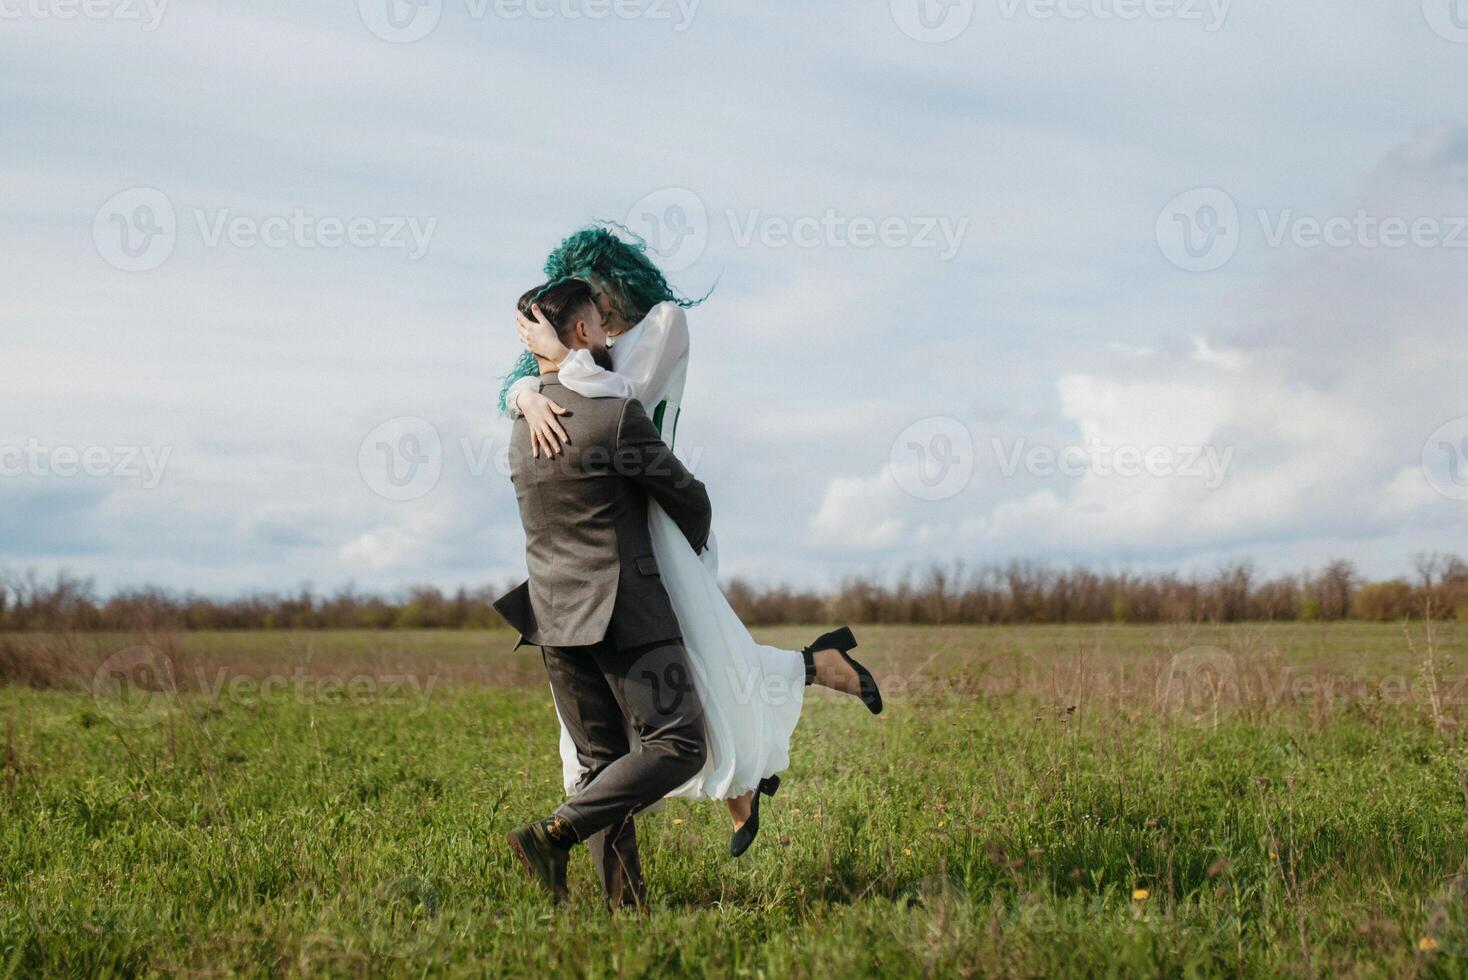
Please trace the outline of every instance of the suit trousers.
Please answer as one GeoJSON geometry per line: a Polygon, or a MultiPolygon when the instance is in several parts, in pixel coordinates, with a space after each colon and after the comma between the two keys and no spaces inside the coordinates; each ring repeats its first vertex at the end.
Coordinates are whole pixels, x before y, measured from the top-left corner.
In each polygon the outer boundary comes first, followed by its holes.
{"type": "Polygon", "coordinates": [[[633,818],[636,813],[659,800],[701,771],[707,755],[701,706],[688,656],[679,639],[620,650],[609,640],[581,647],[542,647],[543,656],[557,706],[586,772],[574,794],[555,812],[569,821],[579,840],[588,842],[607,897],[614,905],[640,901],[643,893],[633,818]],[[629,727],[640,744],[635,752],[629,740],[629,727]]]}

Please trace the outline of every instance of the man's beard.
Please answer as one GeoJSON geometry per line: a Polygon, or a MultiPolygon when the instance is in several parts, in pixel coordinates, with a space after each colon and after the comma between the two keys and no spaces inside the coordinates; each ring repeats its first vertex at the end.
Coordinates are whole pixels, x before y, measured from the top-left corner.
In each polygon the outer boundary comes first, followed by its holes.
{"type": "Polygon", "coordinates": [[[590,349],[592,360],[600,367],[609,372],[613,370],[613,362],[609,349],[604,345],[590,349]]]}

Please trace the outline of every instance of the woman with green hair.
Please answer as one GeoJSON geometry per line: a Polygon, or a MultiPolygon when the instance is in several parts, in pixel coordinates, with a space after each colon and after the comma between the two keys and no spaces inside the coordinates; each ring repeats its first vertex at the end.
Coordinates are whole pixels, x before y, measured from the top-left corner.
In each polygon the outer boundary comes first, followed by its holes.
{"type": "MultiPolygon", "coordinates": [[[[695,554],[683,534],[656,502],[649,501],[649,522],[654,552],[664,586],[678,618],[704,712],[708,751],[704,770],[670,796],[726,800],[735,826],[730,853],[737,857],[749,847],[758,831],[760,795],[773,795],[789,759],[789,740],[800,716],[804,686],[814,683],[860,698],[874,715],[882,709],[881,697],[872,674],[848,655],[857,642],[847,627],[823,635],[801,652],[757,644],[727,602],[717,582],[717,555],[713,540],[702,554],[695,554]]],[[[512,417],[524,416],[530,430],[533,454],[558,455],[568,439],[558,419],[564,409],[540,393],[536,355],[557,364],[560,384],[586,397],[638,398],[670,446],[674,447],[688,365],[689,343],[686,309],[702,303],[676,294],[639,240],[626,240],[604,226],[577,231],[552,252],[545,265],[548,287],[572,277],[590,284],[610,343],[612,370],[597,365],[588,350],[568,350],[552,325],[534,306],[535,321],[521,314],[517,324],[527,349],[501,390],[501,410],[512,417]]],[[[571,792],[586,776],[564,722],[560,742],[566,791],[571,792]]]]}

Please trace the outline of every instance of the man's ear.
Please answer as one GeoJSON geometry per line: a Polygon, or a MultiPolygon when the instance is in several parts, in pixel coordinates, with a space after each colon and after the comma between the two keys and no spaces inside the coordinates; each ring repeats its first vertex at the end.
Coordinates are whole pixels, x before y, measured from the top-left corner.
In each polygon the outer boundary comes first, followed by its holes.
{"type": "Polygon", "coordinates": [[[585,319],[578,319],[575,324],[573,331],[573,335],[578,345],[589,347],[589,333],[585,319]]]}

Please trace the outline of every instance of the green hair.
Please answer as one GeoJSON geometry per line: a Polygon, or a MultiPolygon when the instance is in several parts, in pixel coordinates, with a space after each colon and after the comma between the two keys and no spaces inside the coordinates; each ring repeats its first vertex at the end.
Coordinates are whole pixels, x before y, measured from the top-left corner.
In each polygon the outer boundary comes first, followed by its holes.
{"type": "MultiPolygon", "coordinates": [[[[631,324],[639,323],[655,305],[669,300],[686,309],[702,303],[709,294],[694,300],[675,293],[662,272],[648,256],[648,246],[644,239],[620,225],[609,221],[572,233],[546,259],[544,272],[550,283],[574,277],[594,280],[611,287],[611,299],[618,313],[631,324]],[[626,239],[613,232],[613,228],[624,233],[626,239]]],[[[538,364],[530,351],[524,351],[503,384],[498,401],[502,414],[509,414],[508,391],[520,378],[539,374],[538,364]]]]}

